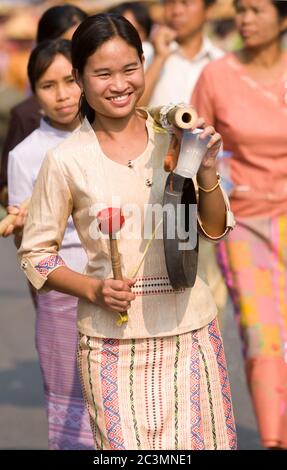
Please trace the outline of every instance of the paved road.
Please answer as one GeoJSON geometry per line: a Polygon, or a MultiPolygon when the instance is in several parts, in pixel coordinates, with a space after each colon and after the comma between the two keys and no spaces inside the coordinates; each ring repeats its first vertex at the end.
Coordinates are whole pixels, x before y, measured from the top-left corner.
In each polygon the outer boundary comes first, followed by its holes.
{"type": "MultiPolygon", "coordinates": [[[[24,277],[18,268],[16,260],[16,252],[11,240],[0,239],[0,338],[0,449],[47,449],[47,430],[45,414],[43,404],[43,392],[38,362],[34,344],[34,322],[35,316],[24,277]]],[[[227,310],[224,332],[225,346],[231,382],[236,420],[238,429],[239,449],[260,449],[258,435],[244,376],[239,341],[230,306],[227,310]]]]}

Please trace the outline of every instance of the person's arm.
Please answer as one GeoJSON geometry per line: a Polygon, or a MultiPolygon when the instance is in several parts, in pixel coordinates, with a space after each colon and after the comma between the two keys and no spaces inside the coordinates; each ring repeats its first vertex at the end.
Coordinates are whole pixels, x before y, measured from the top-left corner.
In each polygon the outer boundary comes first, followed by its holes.
{"type": "Polygon", "coordinates": [[[72,210],[72,196],[62,166],[52,152],[48,152],[44,160],[36,181],[35,186],[30,201],[27,219],[24,227],[22,243],[18,252],[21,259],[21,267],[31,283],[33,284],[36,289],[41,289],[47,280],[47,274],[65,264],[58,253],[60,248],[66,227],[67,222],[72,210]]]}
{"type": "Polygon", "coordinates": [[[129,307],[129,303],[135,299],[135,294],[131,292],[131,287],[136,281],[136,279],[132,280],[128,279],[121,280],[107,279],[101,280],[92,278],[88,276],[74,272],[66,266],[62,266],[48,275],[46,284],[49,289],[53,289],[79,298],[82,298],[89,302],[93,303],[111,311],[118,313],[125,312],[129,307]]]}
{"type": "MultiPolygon", "coordinates": [[[[219,184],[213,191],[208,192],[198,189],[198,227],[200,235],[210,241],[220,241],[235,225],[234,217],[230,209],[228,198],[219,184]]],[[[195,108],[200,116],[209,124],[216,128],[216,121],[214,99],[214,88],[216,85],[216,80],[212,72],[212,67],[208,64],[202,72],[196,85],[191,99],[191,103],[195,108]]],[[[208,190],[216,186],[218,181],[216,170],[216,156],[220,147],[219,144],[211,149],[203,161],[197,175],[197,184],[203,188],[208,190]]],[[[208,146],[209,148],[212,144],[212,140],[208,146]]]]}
{"type": "Polygon", "coordinates": [[[198,172],[197,177],[197,181],[199,190],[198,205],[198,210],[203,229],[208,234],[213,238],[220,237],[225,232],[226,224],[226,206],[220,186],[217,186],[212,192],[204,192],[201,188],[209,190],[215,187],[218,183],[217,174],[214,168],[203,172],[198,172]]]}
{"type": "Polygon", "coordinates": [[[166,60],[172,52],[170,46],[175,37],[175,32],[169,28],[165,26],[160,26],[153,35],[154,55],[153,60],[147,69],[145,73],[145,90],[139,102],[139,106],[148,106],[157,82],[160,76],[160,74],[166,60]]]}
{"type": "Polygon", "coordinates": [[[24,134],[21,120],[17,114],[12,109],[7,135],[4,143],[1,160],[0,175],[0,189],[4,188],[8,184],[7,177],[8,159],[9,153],[12,149],[26,137],[24,134]]]}
{"type": "Polygon", "coordinates": [[[135,295],[130,290],[135,281],[127,279],[120,281],[112,279],[93,279],[86,275],[77,273],[68,268],[59,254],[59,251],[64,234],[68,218],[72,212],[73,200],[68,183],[61,165],[50,151],[42,164],[30,202],[27,220],[24,227],[22,242],[19,253],[21,267],[28,279],[36,289],[46,291],[52,289],[81,298],[115,312],[124,312],[128,307],[129,302],[135,299],[135,295]]]}
{"type": "Polygon", "coordinates": [[[28,211],[27,208],[20,208],[16,206],[8,206],[7,211],[9,215],[13,215],[15,216],[15,220],[7,226],[7,228],[2,232],[2,236],[6,238],[12,234],[14,235],[14,240],[15,246],[16,246],[18,250],[22,242],[23,230],[27,216],[28,211]]]}
{"type": "MultiPolygon", "coordinates": [[[[221,145],[221,139],[219,134],[215,133],[208,144],[209,149],[202,162],[197,174],[198,196],[198,229],[201,236],[212,242],[217,242],[224,238],[235,226],[235,221],[230,208],[228,197],[220,185],[220,176],[216,171],[216,156],[221,145]]],[[[202,134],[202,139],[206,134],[208,126],[202,134]]]]}
{"type": "Polygon", "coordinates": [[[22,239],[23,229],[27,216],[27,209],[18,209],[22,203],[30,198],[33,190],[33,184],[31,172],[31,168],[27,167],[27,158],[26,149],[21,145],[9,152],[8,165],[8,205],[7,210],[9,214],[18,215],[14,223],[7,228],[3,235],[6,237],[14,233],[14,242],[17,248],[20,247],[22,239]]]}
{"type": "Polygon", "coordinates": [[[41,116],[38,103],[34,97],[30,97],[12,109],[7,133],[3,148],[0,165],[0,201],[5,207],[7,204],[7,174],[8,158],[9,152],[13,149],[29,135],[34,130],[39,126],[41,116]]]}

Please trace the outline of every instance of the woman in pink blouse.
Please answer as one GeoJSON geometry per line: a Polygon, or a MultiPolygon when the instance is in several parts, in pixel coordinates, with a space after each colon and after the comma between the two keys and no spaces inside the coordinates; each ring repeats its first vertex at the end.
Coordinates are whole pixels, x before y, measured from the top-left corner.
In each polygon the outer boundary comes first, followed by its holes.
{"type": "Polygon", "coordinates": [[[244,44],[243,49],[211,63],[204,70],[191,100],[204,118],[214,124],[223,137],[224,149],[232,153],[231,164],[231,176],[235,187],[231,196],[231,205],[237,220],[237,227],[228,240],[220,244],[219,259],[230,290],[240,325],[246,361],[246,371],[263,445],[270,448],[287,448],[287,246],[287,56],[281,46],[281,36],[287,24],[287,2],[267,0],[235,0],[236,22],[244,44]]]}

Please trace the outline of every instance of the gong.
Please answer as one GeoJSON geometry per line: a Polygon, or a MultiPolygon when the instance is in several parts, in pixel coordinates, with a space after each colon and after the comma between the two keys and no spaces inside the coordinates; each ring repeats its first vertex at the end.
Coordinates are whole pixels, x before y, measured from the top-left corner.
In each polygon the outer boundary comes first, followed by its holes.
{"type": "Polygon", "coordinates": [[[197,220],[195,209],[191,209],[197,202],[195,190],[192,179],[183,177],[174,173],[170,173],[166,181],[163,202],[164,209],[163,214],[163,235],[165,258],[167,270],[170,282],[174,289],[187,288],[193,287],[196,278],[198,259],[198,243],[197,220]]]}

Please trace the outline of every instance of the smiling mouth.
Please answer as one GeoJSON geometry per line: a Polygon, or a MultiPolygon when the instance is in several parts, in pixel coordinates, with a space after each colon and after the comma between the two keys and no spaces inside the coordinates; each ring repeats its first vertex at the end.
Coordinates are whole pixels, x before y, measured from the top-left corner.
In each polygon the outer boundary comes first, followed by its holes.
{"type": "Polygon", "coordinates": [[[126,93],[128,94],[120,95],[106,98],[110,101],[114,102],[118,102],[117,103],[123,102],[127,100],[131,94],[132,93],[126,93]]]}

